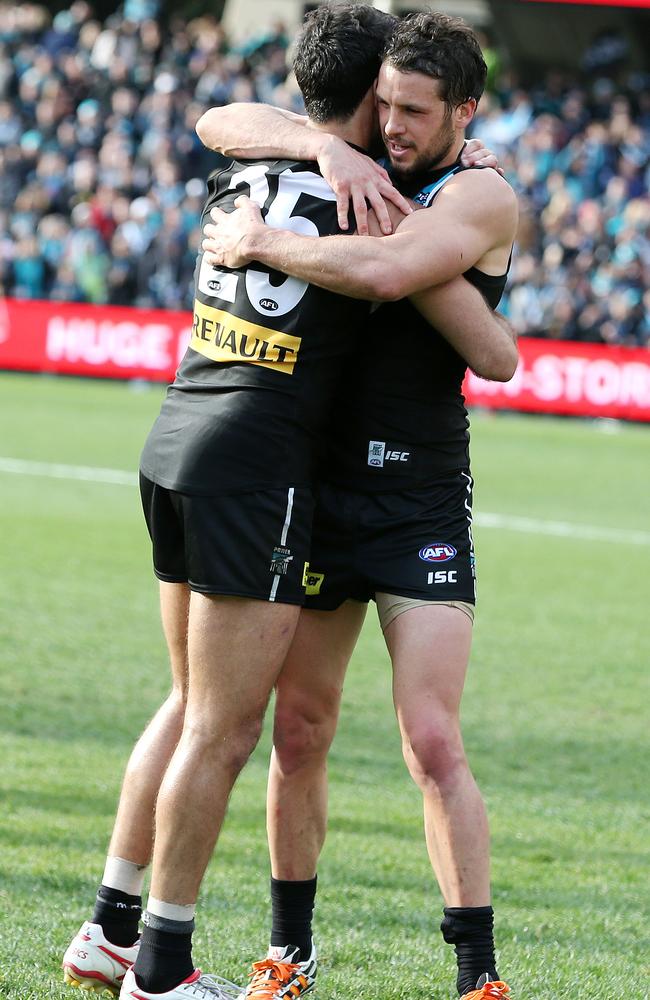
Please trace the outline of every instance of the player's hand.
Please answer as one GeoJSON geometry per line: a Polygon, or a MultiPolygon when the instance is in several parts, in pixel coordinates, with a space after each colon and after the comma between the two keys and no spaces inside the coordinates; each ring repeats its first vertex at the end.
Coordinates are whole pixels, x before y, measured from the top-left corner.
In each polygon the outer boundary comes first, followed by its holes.
{"type": "Polygon", "coordinates": [[[235,210],[227,213],[218,208],[213,208],[210,214],[213,222],[204,225],[202,246],[208,263],[214,266],[225,266],[231,268],[241,267],[249,263],[252,258],[243,249],[243,240],[258,227],[265,228],[259,207],[247,197],[242,195],[234,201],[235,210]]]}
{"type": "Polygon", "coordinates": [[[499,164],[496,154],[486,148],[483,142],[479,138],[474,138],[467,141],[461,155],[461,161],[465,167],[476,166],[491,167],[503,176],[504,171],[499,164]]]}
{"type": "Polygon", "coordinates": [[[323,176],[337,196],[337,211],[339,227],[343,230],[348,230],[348,217],[351,202],[359,235],[368,235],[368,204],[373,209],[383,234],[389,235],[394,231],[385,202],[392,202],[405,216],[414,211],[411,203],[400,194],[391,182],[385,169],[369,157],[357,151],[336,136],[330,136],[317,160],[323,176]]]}

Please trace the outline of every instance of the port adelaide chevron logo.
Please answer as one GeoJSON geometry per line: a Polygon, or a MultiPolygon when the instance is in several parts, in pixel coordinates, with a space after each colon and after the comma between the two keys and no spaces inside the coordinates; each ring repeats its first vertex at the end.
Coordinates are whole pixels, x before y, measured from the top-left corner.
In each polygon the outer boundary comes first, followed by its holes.
{"type": "Polygon", "coordinates": [[[422,547],[419,552],[419,558],[424,561],[430,563],[443,563],[451,560],[457,555],[457,551],[455,547],[447,543],[437,542],[433,542],[422,547]]]}

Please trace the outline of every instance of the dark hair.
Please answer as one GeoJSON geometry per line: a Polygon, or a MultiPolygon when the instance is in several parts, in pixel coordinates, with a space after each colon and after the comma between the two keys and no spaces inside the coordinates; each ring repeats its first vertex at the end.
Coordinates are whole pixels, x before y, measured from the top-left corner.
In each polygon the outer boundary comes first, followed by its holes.
{"type": "Polygon", "coordinates": [[[428,12],[413,15],[401,21],[388,42],[384,55],[385,59],[398,70],[405,72],[418,72],[441,81],[441,97],[451,110],[471,98],[479,101],[485,85],[487,68],[477,39],[473,31],[462,19],[439,13],[428,12]]]}
{"type": "Polygon", "coordinates": [[[327,3],[314,10],[308,15],[297,39],[293,62],[293,68],[309,117],[319,123],[334,119],[348,119],[353,115],[377,76],[386,44],[397,23],[397,18],[375,9],[368,4],[346,3],[327,3]]]}

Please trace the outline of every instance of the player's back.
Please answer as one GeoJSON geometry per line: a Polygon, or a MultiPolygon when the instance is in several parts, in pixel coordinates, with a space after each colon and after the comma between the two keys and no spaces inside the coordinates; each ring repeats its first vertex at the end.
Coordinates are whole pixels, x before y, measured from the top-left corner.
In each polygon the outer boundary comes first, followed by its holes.
{"type": "MultiPolygon", "coordinates": [[[[368,311],[367,304],[340,296],[271,270],[255,262],[236,270],[212,268],[200,252],[196,264],[193,328],[190,344],[142,455],[142,469],[149,478],[178,491],[210,493],[274,486],[286,482],[309,482],[313,456],[347,357],[353,349],[355,336],[368,311]]],[[[201,225],[205,224],[214,205],[229,212],[240,193],[248,194],[261,208],[267,224],[314,236],[339,233],[335,196],[313,164],[284,161],[228,161],[211,175],[201,225]]]]}

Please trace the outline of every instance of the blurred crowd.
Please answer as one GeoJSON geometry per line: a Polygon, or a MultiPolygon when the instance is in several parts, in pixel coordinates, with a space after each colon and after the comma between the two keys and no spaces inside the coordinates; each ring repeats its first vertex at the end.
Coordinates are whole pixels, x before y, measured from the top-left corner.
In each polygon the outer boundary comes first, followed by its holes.
{"type": "Polygon", "coordinates": [[[521,218],[516,251],[503,307],[520,334],[645,347],[650,341],[650,81],[642,76],[630,76],[618,87],[609,78],[597,77],[581,86],[552,73],[539,88],[524,92],[506,79],[482,100],[474,132],[497,153],[519,198],[521,218]]]}
{"type": "MultiPolygon", "coordinates": [[[[214,16],[203,16],[186,22],[175,18],[163,29],[157,21],[158,0],[127,0],[119,11],[100,24],[84,0],[52,17],[40,4],[0,2],[0,292],[13,297],[175,308],[191,308],[193,271],[207,176],[215,164],[215,155],[202,148],[193,128],[206,107],[236,101],[263,101],[301,111],[300,97],[286,69],[288,40],[281,25],[241,46],[232,46],[214,16]]],[[[650,343],[650,86],[642,75],[601,75],[591,66],[578,83],[553,72],[537,88],[522,90],[512,73],[502,72],[491,62],[490,89],[482,101],[473,132],[497,152],[521,200],[522,218],[519,239],[503,307],[520,333],[639,346],[650,343]]]]}

